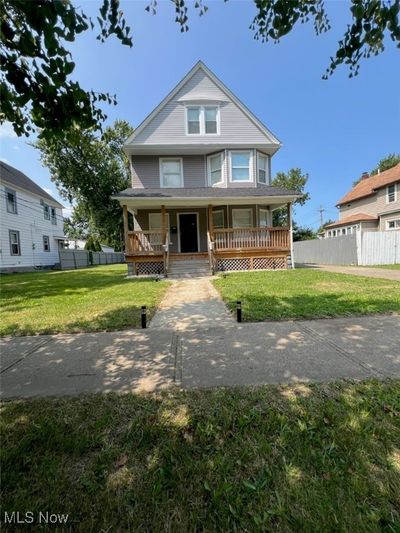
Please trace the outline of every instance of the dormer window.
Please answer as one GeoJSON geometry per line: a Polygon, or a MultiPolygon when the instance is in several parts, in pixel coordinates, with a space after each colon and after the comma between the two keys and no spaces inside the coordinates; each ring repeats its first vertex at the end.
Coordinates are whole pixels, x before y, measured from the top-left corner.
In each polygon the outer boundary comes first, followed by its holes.
{"type": "Polygon", "coordinates": [[[219,134],[219,106],[188,106],[186,109],[187,133],[189,135],[213,135],[219,134]]]}

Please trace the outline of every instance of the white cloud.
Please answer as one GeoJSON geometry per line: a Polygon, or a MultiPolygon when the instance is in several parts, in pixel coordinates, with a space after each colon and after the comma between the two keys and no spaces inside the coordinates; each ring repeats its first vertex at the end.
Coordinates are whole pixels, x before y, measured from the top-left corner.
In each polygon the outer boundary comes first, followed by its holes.
{"type": "Polygon", "coordinates": [[[7,121],[0,125],[0,138],[13,138],[17,137],[10,122],[7,121]]]}
{"type": "Polygon", "coordinates": [[[67,218],[71,217],[73,209],[72,205],[67,207],[63,208],[63,215],[66,219],[67,218]]]}

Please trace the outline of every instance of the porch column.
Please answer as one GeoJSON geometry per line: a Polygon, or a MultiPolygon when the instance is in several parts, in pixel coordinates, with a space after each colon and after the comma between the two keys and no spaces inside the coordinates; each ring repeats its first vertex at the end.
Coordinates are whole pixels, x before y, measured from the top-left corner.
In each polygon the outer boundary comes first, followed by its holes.
{"type": "Polygon", "coordinates": [[[161,208],[162,235],[164,243],[165,244],[166,244],[167,226],[167,215],[165,207],[165,205],[162,205],[161,208]]]}
{"type": "Polygon", "coordinates": [[[213,207],[210,203],[208,206],[208,226],[211,240],[213,240],[213,234],[214,230],[213,225],[213,216],[212,207],[213,207]]]}
{"type": "Polygon", "coordinates": [[[289,232],[290,246],[291,262],[291,266],[293,270],[295,268],[294,264],[293,245],[293,235],[292,214],[292,203],[289,202],[287,205],[287,213],[289,232]]]}
{"type": "Polygon", "coordinates": [[[128,218],[128,210],[127,205],[123,205],[123,217],[124,237],[125,249],[125,253],[128,253],[129,249],[129,238],[128,233],[129,229],[128,218]]]}

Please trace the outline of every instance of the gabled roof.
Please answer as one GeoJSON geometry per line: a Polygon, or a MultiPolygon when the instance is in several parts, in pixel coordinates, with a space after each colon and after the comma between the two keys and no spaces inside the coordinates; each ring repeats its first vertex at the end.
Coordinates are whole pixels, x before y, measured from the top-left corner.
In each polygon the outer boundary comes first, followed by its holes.
{"type": "Polygon", "coordinates": [[[37,195],[45,199],[49,200],[59,208],[63,208],[63,206],[58,202],[49,194],[22,172],[15,168],[2,161],[0,162],[1,168],[1,179],[14,186],[37,195]]]}
{"type": "MultiPolygon", "coordinates": [[[[186,75],[164,99],[160,103],[142,122],[135,130],[131,136],[127,139],[124,146],[128,146],[133,143],[135,139],[157,115],[175,96],[190,79],[201,69],[215,84],[249,119],[266,137],[271,144],[275,144],[279,147],[281,143],[265,125],[248,109],[246,105],[241,102],[226,86],[202,61],[198,61],[190,71],[186,75]]],[[[201,98],[199,94],[198,99],[201,98]]]]}
{"type": "Polygon", "coordinates": [[[346,203],[375,194],[377,190],[400,180],[400,162],[397,165],[387,170],[375,175],[363,179],[353,187],[353,189],[342,198],[337,204],[339,206],[346,203]]]}
{"type": "Polygon", "coordinates": [[[345,217],[338,221],[325,226],[325,229],[339,226],[344,225],[351,223],[366,221],[376,221],[379,219],[378,218],[368,214],[362,213],[355,213],[357,214],[350,215],[346,217],[345,217]]]}
{"type": "Polygon", "coordinates": [[[1,166],[1,179],[14,186],[37,195],[44,199],[50,200],[54,204],[60,208],[64,207],[48,193],[27,176],[23,173],[17,169],[9,165],[4,162],[0,162],[1,166]]]}

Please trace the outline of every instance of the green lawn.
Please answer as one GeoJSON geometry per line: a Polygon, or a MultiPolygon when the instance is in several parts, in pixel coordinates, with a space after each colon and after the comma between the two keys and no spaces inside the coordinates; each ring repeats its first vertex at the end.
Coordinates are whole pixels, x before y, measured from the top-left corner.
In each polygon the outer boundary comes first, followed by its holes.
{"type": "Polygon", "coordinates": [[[164,294],[168,286],[168,282],[149,280],[126,280],[126,265],[109,265],[71,271],[56,271],[12,274],[1,276],[1,300],[0,335],[25,335],[50,333],[107,330],[116,330],[140,325],[140,309],[143,304],[148,307],[149,317],[153,314],[156,306],[164,294]]]}
{"type": "Polygon", "coordinates": [[[390,312],[400,312],[400,283],[393,281],[304,269],[269,272],[256,272],[234,273],[221,276],[214,281],[216,287],[229,307],[233,310],[237,300],[242,300],[243,320],[254,321],[287,319],[314,318],[390,312]]]}
{"type": "Polygon", "coordinates": [[[393,264],[389,265],[374,265],[366,267],[367,268],[380,268],[394,270],[400,270],[400,264],[393,264]]]}
{"type": "Polygon", "coordinates": [[[76,398],[4,402],[1,423],[2,510],[43,511],[68,514],[68,530],[85,532],[114,531],[167,531],[176,532],[203,531],[293,531],[398,532],[400,524],[400,382],[370,382],[280,387],[241,388],[167,393],[160,395],[100,395],[76,398]]]}

